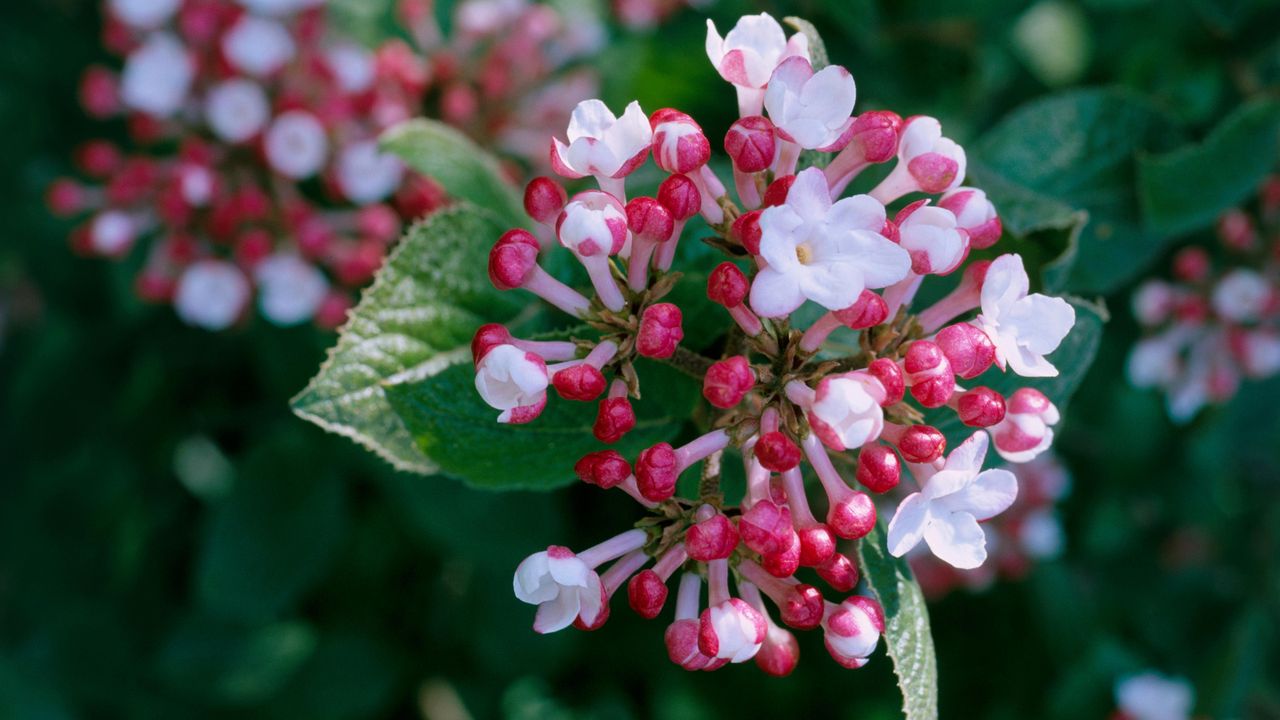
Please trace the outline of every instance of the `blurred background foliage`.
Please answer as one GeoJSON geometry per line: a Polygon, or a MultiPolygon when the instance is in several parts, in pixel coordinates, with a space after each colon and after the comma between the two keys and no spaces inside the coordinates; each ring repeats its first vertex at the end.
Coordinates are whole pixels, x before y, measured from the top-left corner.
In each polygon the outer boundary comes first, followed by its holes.
{"type": "MultiPolygon", "coordinates": [[[[509,588],[512,569],[526,553],[554,542],[580,547],[633,520],[626,500],[576,486],[551,494],[480,492],[448,479],[401,475],[355,446],[293,417],[286,402],[313,374],[333,336],[311,329],[279,330],[256,320],[233,332],[211,334],[181,325],[169,309],[145,306],[131,292],[132,267],[73,256],[65,242],[68,226],[47,216],[40,198],[47,181],[67,171],[72,146],[102,131],[75,106],[79,69],[106,56],[98,43],[99,8],[87,0],[5,3],[0,13],[0,203],[5,224],[0,259],[0,717],[508,717],[513,718],[896,717],[899,700],[887,658],[850,673],[829,662],[814,636],[801,637],[804,662],[786,681],[763,678],[751,666],[692,676],[666,661],[659,626],[618,611],[603,632],[538,637],[509,588]]],[[[1202,223],[1155,233],[1138,174],[1147,156],[1200,139],[1246,99],[1271,97],[1280,78],[1280,5],[1246,0],[1154,0],[895,2],[851,0],[752,3],[720,0],[706,11],[724,28],[745,11],[806,16],[822,30],[833,61],[848,65],[858,80],[859,108],[934,114],[974,157],[977,176],[1035,191],[1042,210],[1089,213],[1077,266],[1061,283],[1069,293],[1106,296],[1113,311],[1099,357],[1070,409],[1058,446],[1075,478],[1065,509],[1065,557],[983,594],[955,593],[932,606],[944,718],[1104,718],[1116,677],[1149,667],[1191,678],[1206,718],[1280,718],[1280,381],[1256,385],[1182,428],[1167,421],[1158,396],[1128,388],[1122,362],[1138,331],[1127,310],[1127,290],[1182,242],[1208,239],[1202,223]]],[[[719,138],[737,108],[703,56],[704,15],[685,9],[658,31],[616,35],[599,67],[609,105],[679,106],[719,138]]],[[[366,37],[385,31],[381,4],[343,0],[337,10],[366,37]]],[[[1213,202],[1239,202],[1240,189],[1202,188],[1213,202]]],[[[1188,186],[1224,174],[1199,165],[1184,177],[1188,186]]],[[[1274,124],[1268,146],[1245,145],[1274,163],[1274,124]]]]}

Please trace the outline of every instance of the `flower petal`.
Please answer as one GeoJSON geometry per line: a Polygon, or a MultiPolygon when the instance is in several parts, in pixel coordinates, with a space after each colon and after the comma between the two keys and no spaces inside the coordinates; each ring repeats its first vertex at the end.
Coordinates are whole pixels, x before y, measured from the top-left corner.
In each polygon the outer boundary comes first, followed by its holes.
{"type": "Polygon", "coordinates": [[[961,490],[939,501],[945,507],[953,512],[963,512],[971,514],[979,521],[986,520],[997,515],[1010,507],[1016,498],[1018,489],[1016,477],[1008,470],[1000,469],[991,469],[978,474],[974,480],[961,490]]]}
{"type": "Polygon", "coordinates": [[[903,500],[899,505],[887,528],[887,544],[890,554],[896,557],[903,556],[918,544],[923,537],[930,518],[929,503],[921,493],[913,493],[903,500]]]}
{"type": "Polygon", "coordinates": [[[924,539],[935,556],[953,566],[960,569],[971,569],[981,566],[987,557],[985,533],[973,515],[963,512],[957,512],[942,516],[935,516],[932,522],[925,528],[924,539]]]}
{"type": "Polygon", "coordinates": [[[581,600],[579,592],[560,592],[554,600],[540,604],[536,612],[533,628],[536,632],[543,634],[554,632],[565,628],[572,624],[580,612],[581,600]]]}
{"type": "Polygon", "coordinates": [[[762,270],[753,281],[750,292],[750,305],[755,312],[764,317],[779,317],[789,314],[801,305],[805,298],[794,275],[781,273],[771,266],[762,270]]]}

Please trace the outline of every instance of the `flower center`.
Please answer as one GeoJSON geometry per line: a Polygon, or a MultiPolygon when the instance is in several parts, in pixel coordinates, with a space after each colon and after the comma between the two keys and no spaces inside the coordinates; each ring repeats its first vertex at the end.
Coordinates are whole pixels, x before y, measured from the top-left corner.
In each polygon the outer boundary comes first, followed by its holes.
{"type": "Polygon", "coordinates": [[[808,243],[802,243],[796,246],[795,250],[797,258],[801,264],[808,265],[813,257],[813,251],[808,243]]]}

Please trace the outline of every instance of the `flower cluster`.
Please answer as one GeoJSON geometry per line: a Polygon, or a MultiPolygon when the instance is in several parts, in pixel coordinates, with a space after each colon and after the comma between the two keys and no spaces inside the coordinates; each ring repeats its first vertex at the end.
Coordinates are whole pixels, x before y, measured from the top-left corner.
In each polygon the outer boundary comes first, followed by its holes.
{"type": "Polygon", "coordinates": [[[1132,348],[1127,369],[1130,382],[1137,387],[1156,387],[1166,394],[1168,414],[1177,422],[1190,421],[1206,404],[1226,402],[1236,394],[1243,378],[1260,379],[1280,373],[1280,176],[1274,176],[1264,185],[1260,201],[1261,213],[1256,218],[1243,210],[1231,210],[1218,220],[1217,233],[1221,248],[1220,257],[1214,258],[1204,247],[1188,246],[1177,253],[1173,260],[1173,280],[1148,280],[1135,291],[1132,301],[1134,315],[1148,334],[1132,348]]]}
{"type": "Polygon", "coordinates": [[[521,1],[471,0],[457,5],[453,36],[445,44],[430,0],[401,0],[398,15],[420,47],[396,39],[370,51],[334,32],[321,0],[106,0],[104,44],[124,60],[120,72],[94,65],[82,77],[80,100],[91,117],[124,117],[134,151],[101,139],[86,143],[75,155],[83,179],[60,179],[49,187],[48,202],[55,214],[87,218],[73,233],[73,246],[84,253],[119,259],[141,246],[145,255],[135,288],[144,300],[171,303],[184,322],[210,330],[227,328],[243,317],[255,292],[262,317],[277,325],[311,321],[334,327],[344,320],[352,292],[370,279],[405,224],[446,202],[443,189],[377,149],[380,131],[427,111],[518,155],[532,136],[546,137],[539,123],[560,116],[596,87],[590,74],[549,82],[552,71],[599,42],[598,37],[571,37],[550,7],[521,1]]]}
{"type": "Polygon", "coordinates": [[[529,184],[524,200],[535,230],[513,229],[496,241],[488,262],[494,285],[531,292],[592,328],[599,337],[568,340],[518,340],[499,324],[481,327],[472,345],[478,391],[502,424],[535,422],[553,389],[566,401],[598,403],[594,434],[601,443],[615,444],[637,424],[631,401],[644,383],[633,362],[640,357],[669,363],[699,379],[712,417],[684,444],[658,443],[629,458],[612,448],[589,453],[574,466],[584,483],[621,490],[652,512],[635,527],[579,554],[557,545],[528,558],[515,573],[516,597],[537,606],[535,631],[600,627],[609,615],[609,598],[625,584],[631,608],[647,619],[658,615],[666,603],[670,579],[679,572],[675,617],[665,632],[670,658],[686,669],[709,669],[754,658],[765,672],[783,676],[795,668],[798,646],[790,629],[822,629],[831,657],[848,668],[865,665],[885,628],[878,601],[862,594],[831,602],[803,573],[812,572],[838,594],[857,587],[859,570],[837,543],[867,537],[877,522],[872,494],[893,490],[907,471],[919,487],[902,501],[888,525],[888,549],[899,557],[921,544],[955,568],[977,568],[987,556],[981,522],[1009,508],[1017,492],[1013,473],[983,467],[990,445],[1009,462],[1027,462],[1048,448],[1059,413],[1045,395],[1026,387],[1008,396],[972,382],[991,367],[1033,378],[1057,374],[1048,359],[1074,324],[1074,310],[1062,300],[1032,293],[1019,255],[972,261],[969,253],[992,246],[1001,236],[1000,218],[981,190],[964,187],[965,155],[933,118],[873,110],[854,117],[855,80],[842,66],[813,67],[804,35],[787,36],[773,17],[746,16],[723,38],[709,22],[706,49],[713,66],[736,88],[740,116],[723,138],[737,201],[712,166],[712,143],[692,116],[667,107],[647,115],[633,102],[618,116],[596,99],[575,108],[565,136],[550,141],[553,169],[565,179],[593,178],[595,187],[570,196],[558,181],[540,177],[529,184]],[[686,224],[700,216],[728,258],[709,273],[705,292],[733,320],[710,358],[683,346],[682,308],[663,299],[681,277],[672,270],[686,224]],[[558,244],[584,266],[592,291],[584,295],[539,265],[558,244]],[[650,158],[667,175],[653,196],[626,197],[626,178],[650,158]],[[719,490],[720,469],[734,456],[743,463],[747,491],[739,506],[728,506],[719,490]],[[867,194],[842,195],[863,169],[896,160],[893,170],[867,194]],[[912,306],[921,285],[949,275],[951,291],[918,312],[912,306]],[[948,454],[946,438],[925,413],[975,430],[948,454]],[[698,497],[677,496],[679,476],[700,465],[698,497]],[[803,150],[829,154],[827,166],[799,168],[803,150]],[[822,489],[812,498],[805,486],[806,469],[822,489]],[[909,196],[912,201],[891,215],[886,206],[909,196]]]}
{"type": "Polygon", "coordinates": [[[961,572],[918,548],[908,555],[913,573],[926,595],[931,598],[942,597],[958,587],[980,591],[990,587],[997,579],[1018,580],[1025,576],[1036,563],[1057,558],[1064,548],[1064,533],[1055,505],[1066,497],[1070,489],[1070,475],[1053,452],[1048,452],[1025,464],[1006,466],[1019,482],[1017,499],[1007,510],[992,521],[981,525],[986,537],[988,560],[984,565],[969,572],[961,572]]]}

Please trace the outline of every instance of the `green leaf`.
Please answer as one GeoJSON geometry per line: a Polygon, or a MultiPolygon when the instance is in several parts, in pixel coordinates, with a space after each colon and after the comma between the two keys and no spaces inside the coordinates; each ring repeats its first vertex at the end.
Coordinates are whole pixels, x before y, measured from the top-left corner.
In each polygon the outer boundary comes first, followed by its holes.
{"type": "Polygon", "coordinates": [[[1273,167],[1280,150],[1280,101],[1261,99],[1244,104],[1222,121],[1202,142],[1188,145],[1163,155],[1140,158],[1138,166],[1139,189],[1146,225],[1154,232],[1166,235],[1177,235],[1211,225],[1221,213],[1250,197],[1273,167]]]}
{"type": "Polygon", "coordinates": [[[494,213],[505,226],[523,226],[526,222],[522,200],[516,189],[503,175],[497,159],[482,149],[457,129],[433,120],[421,118],[407,121],[389,129],[380,137],[380,147],[398,156],[412,168],[435,179],[452,196],[494,213]]]}
{"type": "Polygon", "coordinates": [[[903,715],[906,720],[928,720],[938,717],[937,664],[928,611],[922,591],[904,558],[895,558],[889,554],[883,529],[878,525],[858,545],[859,560],[865,579],[883,608],[885,615],[885,641],[903,697],[903,715]]]}
{"type": "MultiPolygon", "coordinates": [[[[1026,378],[1009,371],[1002,372],[994,366],[984,374],[966,383],[966,387],[988,386],[1006,396],[1023,387],[1039,389],[1064,413],[1070,400],[1083,381],[1097,353],[1102,337],[1104,325],[1110,318],[1104,306],[1080,298],[1068,297],[1076,312],[1076,323],[1057,350],[1047,357],[1059,370],[1058,376],[1047,378],[1026,378]]],[[[948,447],[954,447],[976,431],[972,428],[966,427],[959,420],[955,412],[944,408],[930,413],[928,418],[947,438],[948,447]]]]}
{"type": "Polygon", "coordinates": [[[440,370],[462,357],[475,329],[486,322],[502,322],[516,316],[522,299],[494,289],[487,277],[487,251],[503,229],[490,214],[465,203],[438,211],[410,229],[363,295],[317,375],[290,403],[295,413],[329,431],[348,437],[378,454],[399,469],[427,474],[435,471],[436,465],[417,448],[413,438],[385,400],[384,383],[396,376],[422,377],[440,370]]]}
{"type": "Polygon", "coordinates": [[[1141,227],[1135,186],[1137,154],[1165,149],[1174,137],[1167,119],[1142,98],[1125,90],[1103,88],[1067,91],[1035,101],[1015,110],[969,148],[974,160],[1009,181],[1077,210],[1088,210],[1091,221],[1079,236],[1079,259],[1070,272],[1069,288],[1077,292],[1110,292],[1142,271],[1163,250],[1165,239],[1145,233],[1141,227]]]}
{"type": "Polygon", "coordinates": [[[784,17],[784,22],[805,36],[808,42],[809,53],[811,65],[815,71],[820,70],[829,64],[828,54],[823,39],[815,26],[804,18],[793,16],[784,17]]]}
{"type": "Polygon", "coordinates": [[[251,459],[248,468],[228,499],[217,508],[200,550],[196,571],[196,592],[201,605],[220,617],[248,621],[265,621],[277,617],[324,574],[346,525],[342,484],[332,470],[310,460],[305,442],[294,442],[280,445],[251,459]],[[294,472],[280,474],[279,467],[292,464],[294,472]]]}
{"type": "Polygon", "coordinates": [[[157,670],[164,681],[176,689],[214,701],[238,705],[261,702],[276,693],[314,653],[317,640],[314,628],[301,622],[281,622],[259,627],[246,627],[199,616],[193,616],[181,621],[160,651],[157,660],[157,670]]]}
{"type": "MultiPolygon", "coordinates": [[[[574,481],[573,464],[585,453],[606,448],[591,434],[598,403],[570,402],[551,394],[543,414],[531,423],[513,426],[497,423],[497,412],[482,401],[474,387],[474,370],[468,361],[422,379],[390,385],[387,389],[388,399],[418,443],[420,450],[438,464],[441,471],[471,484],[494,489],[552,489],[574,481]]],[[[696,382],[668,367],[650,362],[637,363],[643,397],[633,401],[637,417],[637,427],[612,447],[628,457],[657,442],[672,440],[690,416],[699,393],[696,382]]]]}

